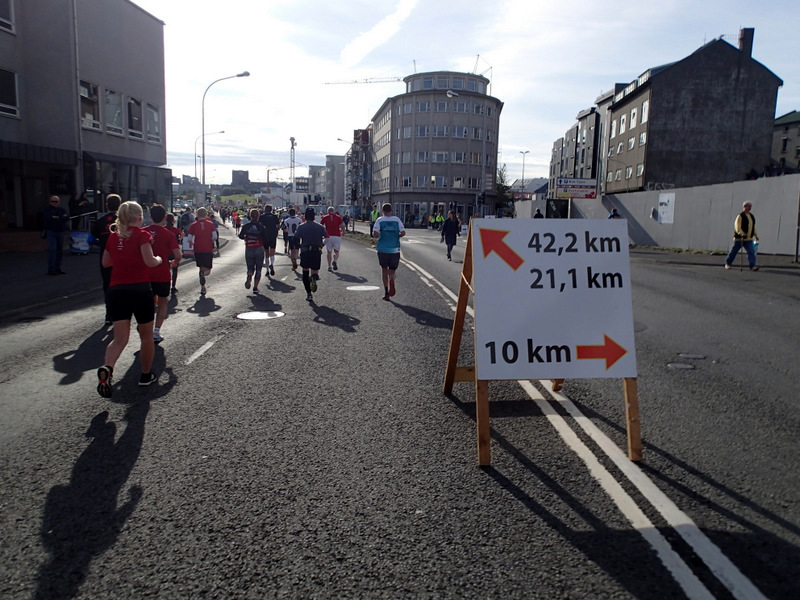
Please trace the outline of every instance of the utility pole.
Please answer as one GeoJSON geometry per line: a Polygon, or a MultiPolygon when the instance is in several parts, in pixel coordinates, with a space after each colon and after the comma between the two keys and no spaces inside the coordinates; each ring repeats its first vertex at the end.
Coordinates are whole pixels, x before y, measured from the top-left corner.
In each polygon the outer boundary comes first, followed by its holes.
{"type": "Polygon", "coordinates": [[[291,146],[290,155],[290,180],[292,188],[292,193],[295,192],[295,147],[296,145],[294,137],[290,137],[291,146]]]}

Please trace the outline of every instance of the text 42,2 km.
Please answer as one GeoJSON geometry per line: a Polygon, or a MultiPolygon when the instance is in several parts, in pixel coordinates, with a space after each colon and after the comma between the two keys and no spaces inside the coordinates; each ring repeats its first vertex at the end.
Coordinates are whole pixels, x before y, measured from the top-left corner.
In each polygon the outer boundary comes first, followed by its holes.
{"type": "Polygon", "coordinates": [[[587,230],[584,234],[583,244],[580,244],[578,235],[570,232],[564,234],[564,243],[559,243],[556,235],[551,233],[533,233],[527,246],[537,252],[554,253],[560,256],[564,253],[576,253],[582,251],[589,253],[620,253],[622,246],[619,238],[615,237],[593,236],[587,230]]]}

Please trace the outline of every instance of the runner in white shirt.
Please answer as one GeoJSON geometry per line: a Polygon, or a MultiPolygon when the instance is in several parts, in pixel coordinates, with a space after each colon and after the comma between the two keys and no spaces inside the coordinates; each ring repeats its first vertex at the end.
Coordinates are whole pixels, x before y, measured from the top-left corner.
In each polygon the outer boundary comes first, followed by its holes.
{"type": "Polygon", "coordinates": [[[302,224],[302,219],[296,215],[296,210],[293,208],[289,210],[289,217],[283,222],[283,229],[288,233],[289,239],[289,247],[292,264],[292,270],[296,271],[298,266],[299,240],[294,237],[298,227],[302,224]]]}

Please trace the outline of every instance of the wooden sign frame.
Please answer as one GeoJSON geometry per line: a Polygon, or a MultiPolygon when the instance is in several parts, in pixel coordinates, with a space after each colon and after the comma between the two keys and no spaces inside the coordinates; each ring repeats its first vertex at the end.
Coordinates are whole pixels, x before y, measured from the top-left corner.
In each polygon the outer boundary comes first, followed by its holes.
{"type": "MultiPolygon", "coordinates": [[[[470,291],[474,294],[473,281],[473,252],[472,227],[469,226],[464,259],[459,287],[457,304],[454,318],[443,386],[443,393],[447,395],[451,394],[455,382],[474,382],[476,399],[477,450],[479,466],[491,466],[491,437],[489,421],[490,416],[489,403],[489,380],[480,380],[477,376],[477,369],[475,365],[459,366],[458,361],[470,291]]],[[[628,449],[628,458],[633,461],[642,460],[642,447],[638,400],[638,387],[636,378],[627,377],[623,379],[628,449]]],[[[562,389],[564,379],[553,379],[551,390],[556,392],[562,389]]]]}

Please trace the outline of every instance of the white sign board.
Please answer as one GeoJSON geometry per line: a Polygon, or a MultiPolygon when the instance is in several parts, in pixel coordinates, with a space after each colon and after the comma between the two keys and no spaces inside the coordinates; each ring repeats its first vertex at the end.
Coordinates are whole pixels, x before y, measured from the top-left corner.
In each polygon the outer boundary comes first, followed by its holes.
{"type": "Polygon", "coordinates": [[[658,222],[661,224],[672,224],[674,220],[675,193],[659,193],[658,222]]]}
{"type": "Polygon", "coordinates": [[[482,380],[629,377],[636,377],[627,224],[626,220],[472,219],[473,274],[477,378],[482,380]]]}
{"type": "Polygon", "coordinates": [[[556,178],[556,187],[588,187],[597,188],[597,179],[575,178],[556,178]]]}

